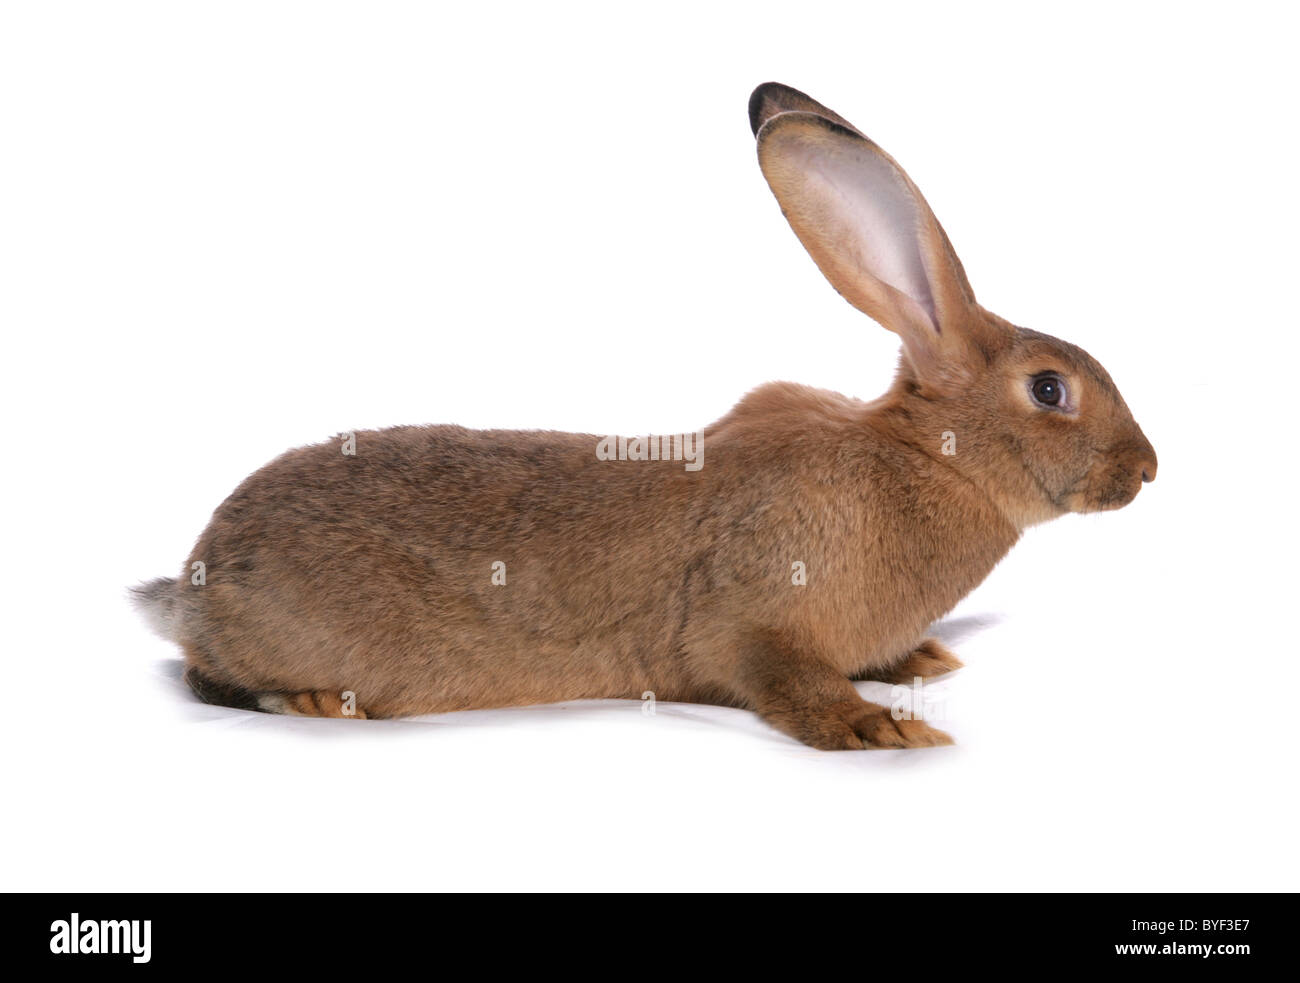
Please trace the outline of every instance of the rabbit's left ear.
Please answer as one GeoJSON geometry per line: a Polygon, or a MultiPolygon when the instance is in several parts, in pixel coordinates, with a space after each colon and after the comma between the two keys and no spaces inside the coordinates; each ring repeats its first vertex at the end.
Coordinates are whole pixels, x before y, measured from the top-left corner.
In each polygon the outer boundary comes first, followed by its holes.
{"type": "Polygon", "coordinates": [[[770,84],[757,90],[751,101],[751,119],[760,121],[757,136],[760,167],[792,227],[825,276],[850,303],[902,337],[907,356],[923,382],[943,391],[962,383],[978,357],[987,328],[961,266],[944,233],[921,194],[898,164],[854,127],[799,92],[770,84]]]}

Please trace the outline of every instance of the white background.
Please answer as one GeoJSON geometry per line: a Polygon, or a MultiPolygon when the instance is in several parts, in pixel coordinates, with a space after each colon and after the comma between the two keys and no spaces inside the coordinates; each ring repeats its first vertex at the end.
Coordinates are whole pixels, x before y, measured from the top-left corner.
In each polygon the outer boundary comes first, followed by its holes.
{"type": "Polygon", "coordinates": [[[1292,15],[1283,4],[1026,6],[902,4],[419,5],[245,3],[8,3],[0,16],[0,313],[4,331],[4,711],[0,879],[11,890],[562,888],[1252,890],[1300,888],[1296,850],[1295,426],[1297,153],[1292,15]],[[829,755],[802,748],[739,710],[607,702],[381,722],[297,720],[200,707],[177,681],[176,648],[149,635],[123,599],[126,584],[176,572],[211,511],[242,478],[284,449],[350,429],[417,422],[628,433],[693,431],[764,380],[789,379],[872,398],[889,384],[897,340],[836,297],[789,231],[756,166],[745,106],[753,85],[772,78],[800,87],[848,117],[904,164],[946,226],[983,304],[1015,321],[1081,343],[1108,367],[1160,455],[1159,479],[1121,513],[1066,518],[1031,532],[945,628],[969,667],[937,686],[955,748],[829,755]]]}

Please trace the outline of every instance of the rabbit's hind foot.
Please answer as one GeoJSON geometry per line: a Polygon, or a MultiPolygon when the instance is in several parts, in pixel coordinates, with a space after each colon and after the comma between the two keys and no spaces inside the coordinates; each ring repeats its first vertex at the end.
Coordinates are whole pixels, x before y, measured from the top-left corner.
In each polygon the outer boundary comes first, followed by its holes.
{"type": "Polygon", "coordinates": [[[298,716],[367,719],[367,713],[356,704],[355,695],[349,692],[335,693],[331,691],[317,690],[289,694],[279,693],[258,694],[259,709],[267,712],[298,716]]]}

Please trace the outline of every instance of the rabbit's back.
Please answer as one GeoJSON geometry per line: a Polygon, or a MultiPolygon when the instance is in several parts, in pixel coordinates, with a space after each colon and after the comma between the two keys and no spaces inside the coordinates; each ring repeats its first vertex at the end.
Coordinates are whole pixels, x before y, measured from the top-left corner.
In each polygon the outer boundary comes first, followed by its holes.
{"type": "Polygon", "coordinates": [[[182,586],[183,636],[190,659],[206,676],[253,692],[352,691],[373,716],[655,692],[661,699],[722,699],[714,685],[751,634],[776,633],[851,671],[871,658],[892,659],[988,571],[1015,538],[978,536],[933,517],[966,514],[973,528],[996,519],[926,458],[866,425],[869,405],[808,387],[774,384],[755,391],[701,437],[701,470],[689,471],[681,460],[602,460],[596,435],[416,426],[356,434],[351,454],[338,441],[293,450],[252,476],[218,509],[189,561],[204,564],[206,583],[182,586]],[[928,557],[961,535],[982,551],[973,573],[948,580],[927,575],[928,557]]]}

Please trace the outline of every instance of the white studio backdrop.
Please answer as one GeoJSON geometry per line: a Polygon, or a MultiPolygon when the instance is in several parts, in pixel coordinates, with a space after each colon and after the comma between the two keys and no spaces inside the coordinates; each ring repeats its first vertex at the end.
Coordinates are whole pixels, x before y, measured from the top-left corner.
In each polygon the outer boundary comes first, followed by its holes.
{"type": "Polygon", "coordinates": [[[1295,739],[1289,712],[1296,693],[1293,381],[1297,353],[1294,12],[1285,5],[1092,4],[1072,10],[1033,4],[455,5],[264,3],[9,3],[0,15],[0,321],[5,339],[4,565],[3,887],[34,890],[469,889],[1281,890],[1297,888],[1295,739]],[[128,583],[176,572],[214,507],[249,473],[285,449],[347,430],[419,422],[633,434],[695,431],[761,382],[783,378],[872,398],[890,382],[897,340],[836,297],[786,225],[758,170],[745,110],[750,89],[769,78],[797,86],[846,116],[901,161],[945,225],[982,303],[1014,321],[1079,343],[1106,364],[1160,455],[1160,476],[1127,510],[1035,528],[943,627],[968,667],[932,688],[955,748],[829,755],[802,748],[739,710],[612,701],[379,722],[295,720],[199,706],[178,682],[176,648],[149,635],[123,599],[128,583]]]}

